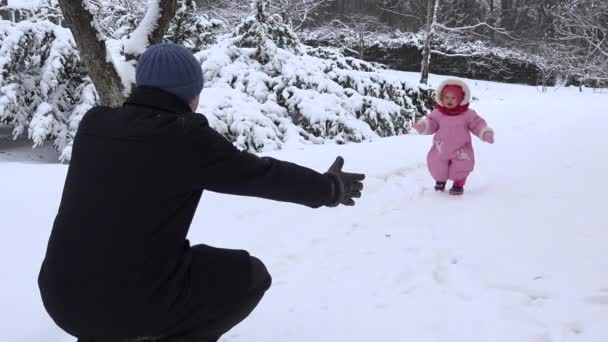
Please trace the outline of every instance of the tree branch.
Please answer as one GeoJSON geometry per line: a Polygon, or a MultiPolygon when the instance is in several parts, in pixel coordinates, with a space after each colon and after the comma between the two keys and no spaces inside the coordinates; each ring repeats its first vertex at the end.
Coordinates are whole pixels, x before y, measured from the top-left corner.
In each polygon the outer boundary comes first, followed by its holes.
{"type": "Polygon", "coordinates": [[[165,34],[177,10],[177,0],[150,0],[148,4],[146,14],[136,29],[131,34],[129,39],[125,44],[125,53],[132,58],[141,54],[145,51],[148,46],[162,42],[165,34]]]}
{"type": "Polygon", "coordinates": [[[437,24],[436,26],[442,29],[447,31],[458,32],[473,30],[477,28],[484,27],[489,29],[495,32],[506,36],[514,40],[520,40],[514,37],[507,31],[503,29],[494,27],[495,26],[490,25],[486,22],[480,22],[480,23],[473,25],[458,27],[448,27],[442,24],[437,24]]]}
{"type": "Polygon", "coordinates": [[[401,16],[407,18],[415,19],[420,22],[422,22],[422,20],[420,17],[413,15],[402,13],[388,8],[382,7],[378,7],[378,9],[401,16]]]}
{"type": "Polygon", "coordinates": [[[178,3],[177,0],[155,0],[160,2],[160,17],[157,22],[156,27],[149,35],[149,41],[150,45],[161,43],[166,32],[169,27],[172,20],[176,15],[178,3]]]}
{"type": "Polygon", "coordinates": [[[435,50],[431,50],[431,53],[434,54],[449,57],[471,57],[482,56],[485,54],[481,53],[471,53],[467,54],[457,53],[453,54],[447,53],[441,51],[435,50]]]}

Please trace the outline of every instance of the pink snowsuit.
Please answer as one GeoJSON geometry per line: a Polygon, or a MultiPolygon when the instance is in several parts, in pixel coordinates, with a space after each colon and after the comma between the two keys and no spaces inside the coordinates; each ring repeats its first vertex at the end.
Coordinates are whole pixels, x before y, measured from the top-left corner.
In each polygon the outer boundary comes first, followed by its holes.
{"type": "Polygon", "coordinates": [[[433,143],[427,157],[428,168],[433,178],[438,182],[454,181],[455,185],[462,186],[474,168],[475,158],[470,133],[474,134],[484,141],[493,143],[493,130],[489,128],[485,120],[476,114],[474,110],[468,108],[471,97],[471,91],[465,82],[459,79],[449,78],[440,84],[435,93],[435,99],[438,107],[414,126],[419,133],[429,135],[434,134],[433,143]],[[445,90],[446,93],[454,91],[455,86],[461,91],[459,101],[461,101],[456,108],[450,109],[445,108],[442,98],[445,90]]]}
{"type": "Polygon", "coordinates": [[[471,138],[471,132],[477,136],[482,138],[486,132],[490,132],[491,130],[484,119],[479,116],[470,108],[463,113],[456,115],[448,115],[444,114],[438,110],[435,110],[421,121],[425,123],[425,129],[420,134],[434,135],[433,140],[433,144],[428,154],[427,158],[428,168],[433,178],[437,181],[444,182],[448,180],[459,181],[464,181],[473,170],[475,163],[475,158],[471,138]]]}

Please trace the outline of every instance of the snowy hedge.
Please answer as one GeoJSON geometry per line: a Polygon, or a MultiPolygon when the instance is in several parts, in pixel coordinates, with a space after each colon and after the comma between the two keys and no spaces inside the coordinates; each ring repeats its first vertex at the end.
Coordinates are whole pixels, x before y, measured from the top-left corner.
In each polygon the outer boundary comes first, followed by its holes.
{"type": "MultiPolygon", "coordinates": [[[[436,31],[432,44],[431,72],[469,78],[520,83],[537,84],[540,68],[546,58],[521,48],[497,46],[486,40],[476,38],[462,33],[454,32],[436,31]]],[[[359,32],[347,27],[327,25],[327,26],[311,29],[300,32],[301,39],[308,44],[314,46],[325,45],[340,46],[345,53],[363,58],[367,60],[384,63],[395,69],[410,71],[419,71],[426,37],[426,32],[401,32],[397,30],[385,32],[359,32]]]]}
{"type": "MultiPolygon", "coordinates": [[[[306,47],[279,16],[266,14],[267,0],[255,1],[253,14],[242,22],[233,33],[219,37],[215,34],[222,23],[196,14],[193,0],[180,0],[180,8],[165,38],[190,48],[201,62],[206,81],[199,110],[207,116],[212,126],[242,149],[261,151],[281,148],[290,143],[306,144],[359,142],[376,138],[408,133],[411,123],[433,106],[432,89],[384,77],[378,65],[344,56],[334,49],[306,47]]],[[[13,124],[15,138],[26,131],[36,147],[46,140],[52,140],[63,161],[70,161],[72,140],[82,116],[97,100],[96,92],[82,65],[70,31],[33,15],[30,20],[19,23],[0,22],[0,120],[13,124]]],[[[100,7],[96,13],[102,13],[99,22],[113,61],[122,76],[134,73],[134,63],[125,52],[130,36],[141,17],[114,4],[113,7],[100,7]]],[[[60,13],[54,16],[62,20],[60,13]]]]}
{"type": "Polygon", "coordinates": [[[427,113],[432,104],[432,90],[425,87],[387,79],[380,74],[377,67],[367,62],[344,56],[332,49],[312,49],[301,44],[296,36],[278,15],[269,16],[263,13],[265,1],[258,1],[254,13],[241,24],[232,35],[223,38],[215,45],[197,54],[201,60],[207,84],[203,94],[201,110],[209,119],[212,125],[240,148],[255,151],[280,148],[285,144],[294,143],[355,142],[408,133],[412,120],[427,113]]]}
{"type": "Polygon", "coordinates": [[[81,118],[96,102],[96,92],[81,63],[70,31],[47,21],[31,22],[26,20],[16,24],[5,21],[0,21],[0,109],[0,120],[13,125],[13,136],[17,138],[27,130],[28,137],[33,140],[35,146],[39,146],[46,140],[53,140],[54,145],[61,154],[61,160],[68,160],[71,152],[69,147],[81,118]]]}

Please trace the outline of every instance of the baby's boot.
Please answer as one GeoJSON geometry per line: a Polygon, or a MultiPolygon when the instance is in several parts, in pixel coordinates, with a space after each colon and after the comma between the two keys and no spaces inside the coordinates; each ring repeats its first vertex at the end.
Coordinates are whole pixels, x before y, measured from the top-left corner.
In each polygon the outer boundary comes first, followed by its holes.
{"type": "Polygon", "coordinates": [[[450,189],[449,193],[452,195],[463,195],[464,191],[464,188],[465,180],[461,180],[459,181],[455,181],[452,188],[450,189]]]}
{"type": "Polygon", "coordinates": [[[437,191],[441,192],[445,191],[446,183],[444,180],[443,182],[437,181],[435,185],[435,191],[437,191]]]}

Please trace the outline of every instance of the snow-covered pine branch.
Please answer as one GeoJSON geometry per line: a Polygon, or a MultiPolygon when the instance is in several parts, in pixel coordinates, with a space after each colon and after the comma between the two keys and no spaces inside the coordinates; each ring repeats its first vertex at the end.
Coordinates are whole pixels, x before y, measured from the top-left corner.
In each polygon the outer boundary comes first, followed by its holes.
{"type": "Polygon", "coordinates": [[[77,124],[84,113],[96,103],[97,97],[90,79],[82,66],[77,49],[69,30],[47,21],[34,22],[24,21],[17,24],[0,21],[0,86],[0,121],[13,125],[13,137],[17,138],[26,132],[37,147],[45,140],[52,140],[55,147],[60,151],[62,160],[67,161],[70,156],[70,147],[77,128],[77,124]]]}
{"type": "Polygon", "coordinates": [[[198,52],[207,46],[216,42],[216,37],[221,30],[225,27],[223,21],[216,19],[210,19],[206,14],[199,11],[194,0],[180,0],[178,3],[178,8],[175,16],[170,26],[165,35],[164,40],[184,46],[194,52],[198,52]]]}

